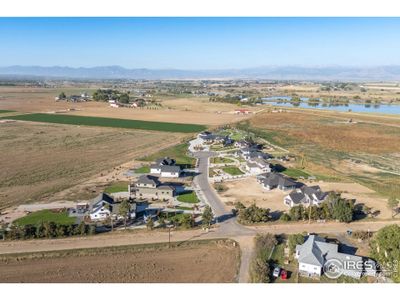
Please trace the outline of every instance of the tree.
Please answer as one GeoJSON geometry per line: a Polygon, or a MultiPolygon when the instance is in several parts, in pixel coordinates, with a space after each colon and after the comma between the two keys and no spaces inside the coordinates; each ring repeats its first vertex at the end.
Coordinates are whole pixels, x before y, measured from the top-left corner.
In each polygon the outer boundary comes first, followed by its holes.
{"type": "Polygon", "coordinates": [[[182,227],[187,228],[185,229],[192,228],[194,225],[194,220],[192,216],[193,215],[188,214],[184,214],[182,217],[181,224],[182,227]]]}
{"type": "Polygon", "coordinates": [[[60,100],[65,99],[66,99],[66,94],[63,92],[61,92],[58,97],[60,100]]]}
{"type": "Polygon", "coordinates": [[[120,95],[118,101],[119,99],[119,102],[127,104],[129,103],[129,99],[130,99],[128,94],[126,93],[124,93],[120,95]]]}
{"type": "Polygon", "coordinates": [[[390,225],[381,229],[376,233],[375,233],[372,241],[371,242],[371,254],[373,258],[377,260],[382,269],[388,273],[395,282],[400,282],[400,264],[398,263],[400,260],[400,226],[396,225],[390,225]]]}
{"type": "Polygon", "coordinates": [[[164,228],[166,225],[165,218],[162,216],[160,216],[158,220],[159,224],[159,227],[164,228]]]}
{"type": "Polygon", "coordinates": [[[266,283],[270,282],[269,274],[270,272],[269,264],[262,259],[260,258],[256,258],[252,261],[251,265],[250,274],[250,279],[252,283],[266,283]]]}
{"type": "Polygon", "coordinates": [[[332,218],[333,218],[341,222],[351,222],[353,219],[354,205],[354,201],[349,200],[342,198],[340,193],[333,193],[333,192],[328,195],[328,199],[327,200],[329,204],[330,209],[332,218]]]}
{"type": "Polygon", "coordinates": [[[214,217],[214,215],[210,206],[207,205],[204,209],[204,210],[202,214],[202,223],[204,227],[209,228],[211,225],[212,221],[214,217]]]}
{"type": "Polygon", "coordinates": [[[304,236],[301,234],[291,234],[293,235],[289,235],[288,240],[288,244],[290,253],[294,253],[295,249],[297,245],[300,245],[304,243],[304,236]]]}
{"type": "Polygon", "coordinates": [[[154,223],[152,218],[150,217],[148,217],[146,224],[147,229],[152,230],[153,230],[154,227],[154,223]]]}
{"type": "Polygon", "coordinates": [[[399,200],[397,199],[393,196],[391,196],[388,200],[387,204],[389,209],[391,209],[392,213],[392,218],[394,218],[395,213],[399,204],[399,200]]]}
{"type": "Polygon", "coordinates": [[[119,213],[124,219],[124,226],[126,230],[127,225],[127,221],[129,218],[129,216],[131,208],[130,204],[127,200],[123,200],[120,205],[119,208],[119,213]]]}

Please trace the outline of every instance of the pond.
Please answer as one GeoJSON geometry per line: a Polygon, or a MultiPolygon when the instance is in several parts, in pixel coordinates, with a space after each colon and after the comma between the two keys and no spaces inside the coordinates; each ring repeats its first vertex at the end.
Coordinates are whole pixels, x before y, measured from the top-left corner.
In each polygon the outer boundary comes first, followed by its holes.
{"type": "Polygon", "coordinates": [[[392,104],[358,104],[354,103],[346,104],[336,104],[320,102],[313,102],[311,103],[307,102],[308,98],[299,98],[303,101],[298,103],[284,102],[284,101],[290,101],[292,97],[288,96],[274,96],[272,97],[262,98],[264,104],[267,104],[275,106],[290,107],[310,108],[317,109],[346,112],[350,111],[360,113],[378,113],[400,115],[400,105],[392,104]],[[283,101],[278,101],[280,100],[285,100],[283,101]]]}

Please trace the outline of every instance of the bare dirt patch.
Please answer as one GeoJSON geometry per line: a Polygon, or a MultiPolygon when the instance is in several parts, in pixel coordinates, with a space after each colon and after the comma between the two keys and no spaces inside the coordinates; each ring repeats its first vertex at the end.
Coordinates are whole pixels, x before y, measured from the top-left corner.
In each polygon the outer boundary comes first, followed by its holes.
{"type": "Polygon", "coordinates": [[[387,205],[387,199],[379,195],[374,191],[364,186],[357,183],[330,182],[320,182],[318,183],[322,190],[327,191],[335,191],[342,192],[342,196],[349,199],[356,199],[356,203],[363,204],[373,209],[373,211],[379,210],[380,212],[378,218],[386,219],[391,218],[391,212],[387,205]]]}
{"type": "Polygon", "coordinates": [[[227,187],[227,191],[219,194],[221,200],[229,206],[233,208],[233,204],[236,202],[242,202],[246,206],[250,205],[254,203],[260,207],[267,208],[271,209],[271,212],[280,211],[285,211],[289,208],[283,204],[283,197],[289,193],[285,192],[278,189],[276,189],[269,191],[264,189],[257,181],[254,177],[249,177],[244,179],[234,181],[224,182],[223,185],[227,187]]]}
{"type": "Polygon", "coordinates": [[[227,239],[217,241],[206,241],[186,243],[170,248],[165,244],[141,246],[130,246],[107,248],[100,248],[54,252],[45,252],[30,254],[11,255],[0,257],[0,282],[24,282],[47,283],[64,282],[68,283],[99,282],[121,283],[136,282],[157,282],[162,283],[166,282],[175,283],[183,282],[190,283],[223,283],[236,281],[239,261],[239,248],[227,239]]]}

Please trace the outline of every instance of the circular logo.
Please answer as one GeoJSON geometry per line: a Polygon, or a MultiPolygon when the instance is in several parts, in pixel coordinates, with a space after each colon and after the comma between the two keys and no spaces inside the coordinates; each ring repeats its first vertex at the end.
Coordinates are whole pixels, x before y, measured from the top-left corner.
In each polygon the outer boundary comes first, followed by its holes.
{"type": "Polygon", "coordinates": [[[336,259],[330,259],[326,261],[323,267],[324,274],[329,278],[332,279],[336,279],[340,277],[343,273],[343,266],[342,262],[336,259]]]}

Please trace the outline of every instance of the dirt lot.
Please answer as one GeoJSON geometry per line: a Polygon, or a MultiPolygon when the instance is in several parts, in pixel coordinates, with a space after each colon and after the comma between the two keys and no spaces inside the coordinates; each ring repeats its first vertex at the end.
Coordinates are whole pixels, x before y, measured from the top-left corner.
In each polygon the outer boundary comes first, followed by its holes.
{"type": "MultiPolygon", "coordinates": [[[[108,179],[107,174],[115,172],[119,165],[127,162],[132,166],[135,158],[154,152],[161,148],[166,147],[179,142],[186,135],[157,132],[152,132],[133,130],[123,130],[104,128],[85,127],[62,125],[16,122],[12,123],[0,124],[0,150],[2,154],[0,158],[0,208],[31,202],[35,200],[51,200],[51,196],[57,192],[86,181],[92,178],[104,177],[103,182],[113,178],[114,174],[108,179]],[[156,143],[157,149],[153,148],[156,143]]],[[[57,200],[66,200],[65,195],[57,200]]]]}
{"type": "Polygon", "coordinates": [[[217,283],[236,282],[239,260],[239,248],[230,241],[206,241],[187,243],[169,249],[165,244],[142,246],[128,246],[108,248],[100,248],[54,252],[44,252],[24,255],[0,256],[0,282],[20,282],[53,283],[59,282],[74,283],[92,282],[129,283],[163,282],[178,283],[182,282],[191,283],[217,283]]]}
{"type": "Polygon", "coordinates": [[[0,109],[6,109],[24,112],[50,112],[59,111],[63,112],[72,109],[69,114],[89,116],[95,116],[154,121],[201,124],[210,125],[218,125],[243,120],[250,116],[238,115],[232,113],[237,106],[223,103],[209,103],[205,98],[184,98],[160,100],[163,106],[159,110],[149,109],[113,108],[104,102],[92,102],[75,103],[60,101],[56,102],[54,99],[62,90],[68,94],[84,92],[91,89],[70,89],[66,88],[62,89],[55,89],[12,87],[0,87],[0,109]]]}
{"type": "Polygon", "coordinates": [[[244,179],[226,182],[222,184],[228,188],[228,190],[222,193],[218,193],[223,202],[227,203],[228,206],[233,208],[233,204],[236,202],[242,202],[246,206],[256,203],[256,205],[265,208],[270,208],[271,212],[280,211],[285,211],[289,208],[283,204],[283,197],[289,193],[278,190],[280,189],[276,189],[269,191],[265,190],[256,180],[255,177],[249,177],[244,179]]]}
{"type": "Polygon", "coordinates": [[[348,199],[356,199],[356,203],[364,204],[369,207],[371,207],[373,211],[380,211],[378,218],[388,219],[391,218],[391,210],[387,206],[387,198],[380,196],[374,191],[366,187],[356,183],[325,182],[319,182],[318,184],[322,190],[327,191],[337,191],[342,192],[342,196],[348,199]]]}

